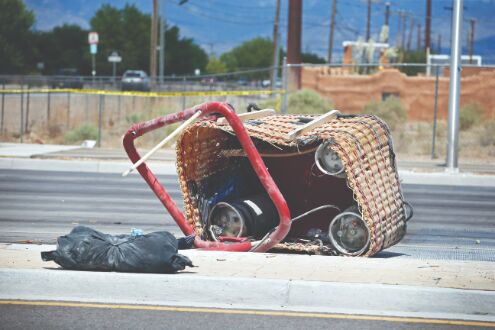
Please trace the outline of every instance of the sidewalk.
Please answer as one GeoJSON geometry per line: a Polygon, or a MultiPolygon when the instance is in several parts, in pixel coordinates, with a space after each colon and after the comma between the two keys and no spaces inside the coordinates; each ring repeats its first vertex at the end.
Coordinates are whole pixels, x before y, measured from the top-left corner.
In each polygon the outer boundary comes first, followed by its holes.
{"type": "Polygon", "coordinates": [[[412,317],[426,317],[486,321],[495,322],[495,289],[494,264],[487,262],[426,260],[391,258],[358,258],[258,253],[241,253],[189,250],[179,252],[189,257],[197,267],[172,275],[109,273],[60,270],[54,262],[41,262],[40,251],[52,250],[54,246],[42,245],[0,244],[0,299],[44,300],[142,304],[244,309],[259,309],[313,312],[412,317]]]}

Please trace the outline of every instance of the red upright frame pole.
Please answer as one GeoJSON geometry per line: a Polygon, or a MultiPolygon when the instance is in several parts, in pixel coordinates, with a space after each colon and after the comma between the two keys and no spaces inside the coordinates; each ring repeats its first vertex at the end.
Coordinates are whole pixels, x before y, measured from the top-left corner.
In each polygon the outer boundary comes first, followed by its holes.
{"type": "MultiPolygon", "coordinates": [[[[290,212],[286,202],[278,187],[272,178],[240,119],[228,104],[217,102],[208,102],[177,113],[157,118],[143,123],[135,124],[128,130],[123,139],[123,145],[131,161],[135,163],[141,158],[134,145],[135,139],[153,130],[180,121],[188,120],[196,111],[201,111],[203,116],[210,116],[214,114],[220,114],[225,117],[233,129],[253,168],[263,186],[276,207],[279,217],[279,224],[264,242],[255,248],[255,252],[265,252],[284,239],[290,230],[291,222],[290,212]]],[[[170,196],[147,165],[143,162],[137,169],[141,175],[171,215],[185,235],[191,235],[195,234],[194,228],[189,223],[170,196]]],[[[248,251],[252,249],[252,245],[250,241],[231,243],[205,241],[196,235],[194,244],[198,248],[229,251],[248,251]]]]}

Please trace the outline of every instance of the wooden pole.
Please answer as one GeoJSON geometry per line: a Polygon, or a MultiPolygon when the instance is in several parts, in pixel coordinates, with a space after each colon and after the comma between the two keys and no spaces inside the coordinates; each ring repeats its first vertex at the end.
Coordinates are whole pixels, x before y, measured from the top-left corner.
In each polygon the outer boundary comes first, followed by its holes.
{"type": "Polygon", "coordinates": [[[333,0],[332,5],[331,17],[330,30],[329,38],[328,55],[328,63],[331,64],[332,60],[333,45],[334,37],[335,22],[336,10],[336,1],[338,0],[333,0]]]}

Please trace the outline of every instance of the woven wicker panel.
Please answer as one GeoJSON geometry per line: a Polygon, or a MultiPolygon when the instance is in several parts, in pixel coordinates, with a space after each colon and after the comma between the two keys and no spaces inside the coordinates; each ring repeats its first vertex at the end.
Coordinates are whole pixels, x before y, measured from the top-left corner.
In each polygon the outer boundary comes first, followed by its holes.
{"type": "MultiPolygon", "coordinates": [[[[371,243],[365,255],[370,256],[400,241],[405,234],[406,226],[404,203],[397,172],[390,134],[387,126],[378,117],[366,115],[339,117],[300,136],[295,140],[288,139],[288,133],[304,124],[300,117],[311,118],[315,116],[301,115],[276,115],[245,122],[244,124],[250,136],[258,142],[275,146],[272,150],[283,152],[307,149],[324,140],[332,141],[331,148],[341,157],[347,176],[347,184],[354,194],[354,198],[371,233],[371,243]]],[[[197,206],[190,190],[190,184],[227,168],[229,163],[226,149],[231,149],[232,129],[227,125],[218,126],[214,121],[203,121],[195,124],[182,134],[177,144],[177,156],[179,177],[184,198],[187,217],[195,227],[199,235],[203,232],[197,206]]],[[[277,245],[278,249],[314,253],[315,245],[309,245],[303,249],[301,244],[286,243],[277,245]]]]}
{"type": "Polygon", "coordinates": [[[203,232],[197,201],[191,188],[191,184],[201,181],[201,180],[214,174],[225,170],[228,165],[227,159],[219,154],[225,148],[228,142],[228,138],[227,133],[216,129],[195,125],[190,127],[182,133],[176,144],[177,162],[177,169],[182,192],[183,194],[186,217],[196,230],[197,235],[202,235],[203,232]]]}

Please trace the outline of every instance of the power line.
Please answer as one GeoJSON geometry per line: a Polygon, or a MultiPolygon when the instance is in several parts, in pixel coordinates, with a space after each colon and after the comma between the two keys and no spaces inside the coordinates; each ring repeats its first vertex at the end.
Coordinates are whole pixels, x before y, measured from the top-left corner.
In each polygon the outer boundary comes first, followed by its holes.
{"type": "MultiPolygon", "coordinates": [[[[230,18],[223,17],[219,15],[213,15],[205,14],[203,10],[195,6],[188,5],[181,7],[186,11],[194,16],[199,17],[205,18],[226,23],[238,25],[239,24],[246,24],[251,25],[255,24],[259,25],[263,24],[264,25],[273,25],[273,20],[257,20],[244,21],[236,18],[231,20],[230,18]]],[[[178,4],[175,0],[174,2],[178,4]]]]}

